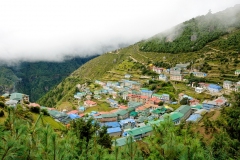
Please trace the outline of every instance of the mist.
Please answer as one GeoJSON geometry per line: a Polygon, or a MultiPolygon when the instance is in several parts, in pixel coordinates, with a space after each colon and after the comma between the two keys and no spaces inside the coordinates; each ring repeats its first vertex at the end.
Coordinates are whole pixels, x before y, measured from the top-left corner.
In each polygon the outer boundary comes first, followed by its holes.
{"type": "Polygon", "coordinates": [[[7,63],[10,65],[23,61],[62,61],[67,57],[72,57],[77,56],[84,57],[97,54],[101,54],[108,51],[116,49],[128,44],[132,44],[166,30],[182,22],[197,16],[204,15],[210,10],[214,13],[218,12],[227,8],[232,7],[240,1],[236,0],[221,1],[217,0],[190,0],[172,0],[164,1],[154,0],[150,1],[144,0],[93,0],[83,1],[79,0],[65,1],[61,0],[55,1],[40,0],[38,1],[24,0],[20,1],[14,0],[0,1],[0,64],[7,63]]]}

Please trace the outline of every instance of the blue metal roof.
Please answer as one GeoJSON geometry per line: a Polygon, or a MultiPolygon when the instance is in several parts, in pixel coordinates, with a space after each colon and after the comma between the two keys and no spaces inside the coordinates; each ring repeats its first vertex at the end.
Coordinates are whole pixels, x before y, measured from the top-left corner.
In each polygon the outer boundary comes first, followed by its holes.
{"type": "Polygon", "coordinates": [[[120,127],[120,124],[117,122],[105,122],[107,123],[103,123],[102,126],[106,126],[108,128],[113,128],[120,127]]]}
{"type": "Polygon", "coordinates": [[[109,128],[107,129],[107,133],[112,133],[121,132],[122,131],[120,127],[115,127],[117,128],[109,128]]]}
{"type": "Polygon", "coordinates": [[[76,114],[69,114],[69,116],[71,119],[75,119],[80,118],[80,116],[76,114]]]}
{"type": "Polygon", "coordinates": [[[141,90],[141,92],[150,93],[154,92],[153,91],[149,90],[141,90]]]}
{"type": "Polygon", "coordinates": [[[196,122],[200,117],[201,119],[201,115],[199,114],[194,114],[190,116],[186,121],[191,121],[196,122]]]}
{"type": "Polygon", "coordinates": [[[127,118],[129,119],[121,120],[120,119],[120,123],[119,121],[120,125],[122,125],[123,127],[124,124],[129,123],[135,123],[135,120],[133,119],[127,118]]]}
{"type": "Polygon", "coordinates": [[[218,89],[222,89],[222,87],[218,85],[214,84],[209,84],[208,88],[209,86],[209,88],[218,89]]]}

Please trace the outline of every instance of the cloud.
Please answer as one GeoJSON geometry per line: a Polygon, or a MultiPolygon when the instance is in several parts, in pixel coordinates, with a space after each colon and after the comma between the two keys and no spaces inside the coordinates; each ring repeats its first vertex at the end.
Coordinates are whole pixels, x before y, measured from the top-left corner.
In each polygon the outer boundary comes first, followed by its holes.
{"type": "Polygon", "coordinates": [[[144,0],[89,0],[85,1],[81,0],[40,0],[36,1],[28,0],[9,0],[0,2],[0,58],[1,62],[33,61],[39,61],[43,60],[52,61],[61,61],[67,56],[84,56],[96,54],[100,54],[108,50],[112,50],[118,48],[120,44],[131,44],[150,37],[158,33],[174,26],[193,17],[206,14],[211,9],[212,13],[220,11],[233,6],[239,2],[236,0],[221,1],[217,0],[172,0],[164,1],[154,0],[150,1],[144,0]]]}

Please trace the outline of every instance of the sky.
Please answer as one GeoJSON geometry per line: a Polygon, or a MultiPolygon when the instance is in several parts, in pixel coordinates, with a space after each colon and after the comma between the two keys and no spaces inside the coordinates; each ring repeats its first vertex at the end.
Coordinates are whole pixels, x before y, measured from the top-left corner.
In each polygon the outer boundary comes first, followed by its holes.
{"type": "Polygon", "coordinates": [[[207,14],[210,9],[214,13],[220,11],[239,3],[239,0],[84,0],[5,0],[0,0],[0,64],[5,62],[12,63],[20,61],[62,61],[67,56],[85,56],[97,54],[101,54],[109,50],[118,49],[120,44],[132,44],[166,30],[176,25],[194,17],[207,14]]]}

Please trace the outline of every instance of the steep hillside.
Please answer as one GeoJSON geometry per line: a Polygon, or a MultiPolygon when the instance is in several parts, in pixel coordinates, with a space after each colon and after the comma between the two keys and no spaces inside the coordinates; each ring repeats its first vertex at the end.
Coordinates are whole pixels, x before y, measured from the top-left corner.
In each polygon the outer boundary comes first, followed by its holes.
{"type": "MultiPolygon", "coordinates": [[[[149,69],[149,64],[154,64],[163,67],[172,67],[179,63],[185,63],[190,62],[190,68],[209,73],[205,80],[210,83],[217,83],[222,84],[223,80],[239,81],[239,77],[233,74],[235,70],[240,68],[240,50],[239,46],[240,42],[240,21],[234,21],[235,27],[226,25],[223,27],[230,32],[225,32],[212,39],[207,39],[208,36],[212,35],[212,32],[205,32],[205,38],[203,37],[204,42],[201,47],[196,50],[183,50],[172,53],[168,49],[167,51],[149,50],[145,51],[142,47],[144,43],[150,43],[155,47],[159,47],[159,44],[150,42],[152,40],[144,42],[140,42],[125,48],[120,49],[109,53],[104,54],[86,63],[64,80],[57,86],[38,101],[41,104],[46,106],[55,107],[67,102],[67,104],[73,107],[77,107],[77,102],[74,100],[73,95],[76,91],[76,85],[83,83],[90,83],[97,79],[105,81],[112,81],[122,79],[127,73],[132,75],[132,80],[137,80],[143,83],[157,75],[150,72],[149,69]],[[143,78],[143,75],[149,78],[143,78]]],[[[190,42],[184,38],[185,34],[178,36],[184,40],[178,41],[167,42],[170,44],[176,44],[181,46],[182,41],[188,46],[190,42]]],[[[186,85],[173,85],[178,92],[185,90],[186,85]]],[[[207,15],[213,17],[206,21],[207,26],[215,21],[215,14],[207,15]]],[[[228,15],[229,16],[236,17],[236,12],[228,15]]],[[[229,11],[229,10],[217,13],[216,15],[222,14],[229,11]]],[[[236,11],[240,11],[239,5],[235,7],[236,11]]],[[[195,20],[186,21],[186,22],[189,23],[195,20]]],[[[201,29],[198,33],[202,33],[201,29]]],[[[180,48],[177,46],[176,50],[180,48]]],[[[187,48],[186,46],[182,48],[187,48]]],[[[238,16],[239,12],[237,12],[238,16]]]]}
{"type": "Polygon", "coordinates": [[[212,15],[211,11],[204,16],[200,16],[187,21],[181,24],[166,32],[157,35],[141,43],[140,47],[141,51],[154,52],[182,53],[196,51],[198,51],[204,47],[207,43],[217,39],[222,36],[231,32],[235,28],[240,28],[240,5],[236,5],[233,7],[225,10],[212,15]]]}
{"type": "Polygon", "coordinates": [[[73,72],[70,76],[65,79],[57,86],[52,90],[48,92],[45,96],[41,98],[38,102],[43,105],[50,106],[56,106],[57,103],[60,104],[65,101],[70,101],[68,100],[73,99],[73,95],[75,92],[76,85],[80,83],[83,83],[92,81],[92,80],[101,78],[106,72],[110,70],[116,65],[122,62],[127,56],[126,52],[120,53],[116,51],[115,53],[107,53],[100,56],[91,60],[83,65],[77,70],[73,72]]]}
{"type": "Polygon", "coordinates": [[[15,86],[14,86],[17,81],[18,81],[18,77],[16,76],[12,70],[6,67],[0,66],[0,94],[4,93],[5,91],[9,91],[14,89],[15,86]]]}
{"type": "Polygon", "coordinates": [[[0,83],[1,87],[0,94],[2,94],[7,91],[11,92],[15,91],[23,93],[30,95],[30,99],[32,102],[38,100],[42,96],[48,92],[54,86],[61,82],[65,78],[70,75],[73,71],[80,67],[84,63],[95,57],[96,56],[82,58],[78,57],[74,58],[60,62],[23,62],[16,66],[10,67],[2,66],[0,70],[0,83]]]}

